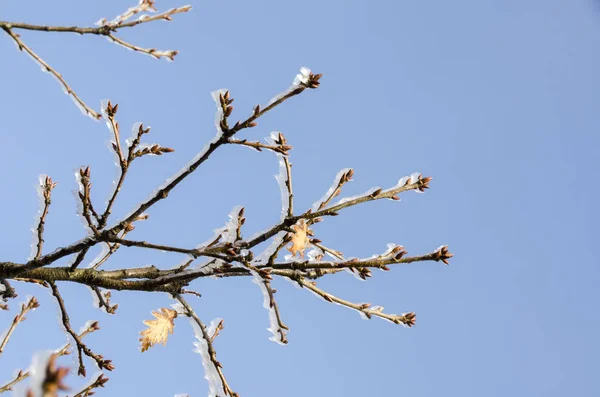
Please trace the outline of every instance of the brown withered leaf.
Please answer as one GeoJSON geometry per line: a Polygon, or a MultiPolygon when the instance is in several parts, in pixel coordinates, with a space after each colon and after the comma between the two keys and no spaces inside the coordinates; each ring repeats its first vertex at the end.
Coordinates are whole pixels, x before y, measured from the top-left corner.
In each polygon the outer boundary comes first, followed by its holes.
{"type": "Polygon", "coordinates": [[[166,308],[161,308],[160,311],[153,311],[152,314],[155,318],[154,320],[147,320],[143,323],[149,327],[142,331],[140,340],[142,349],[142,353],[147,350],[155,344],[159,343],[166,344],[169,334],[173,334],[174,320],[177,316],[177,312],[174,310],[166,308]]]}
{"type": "Polygon", "coordinates": [[[303,218],[297,224],[292,226],[294,232],[291,236],[291,240],[292,245],[286,249],[294,255],[299,254],[300,257],[304,257],[304,252],[310,245],[310,240],[308,236],[312,234],[310,230],[308,229],[308,225],[303,218]]]}

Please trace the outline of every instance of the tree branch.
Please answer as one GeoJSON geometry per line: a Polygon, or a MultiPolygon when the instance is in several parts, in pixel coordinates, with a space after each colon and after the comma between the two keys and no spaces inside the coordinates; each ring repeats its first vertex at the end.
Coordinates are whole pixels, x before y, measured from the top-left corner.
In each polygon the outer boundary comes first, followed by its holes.
{"type": "Polygon", "coordinates": [[[4,349],[16,327],[18,324],[26,319],[25,314],[32,310],[36,309],[39,305],[39,304],[35,297],[31,297],[27,302],[21,305],[21,309],[19,313],[15,317],[11,325],[5,335],[0,345],[0,355],[2,354],[4,349]]]}
{"type": "Polygon", "coordinates": [[[180,295],[176,293],[175,298],[182,304],[186,311],[186,315],[192,319],[196,323],[200,330],[203,338],[207,345],[208,355],[211,362],[221,381],[223,387],[223,391],[226,396],[239,397],[239,395],[232,390],[227,381],[223,373],[221,364],[216,358],[216,352],[213,345],[213,340],[215,335],[209,335],[207,328],[184,298],[180,295]]]}
{"type": "Polygon", "coordinates": [[[111,362],[111,360],[106,360],[100,355],[94,353],[82,342],[80,337],[73,330],[70,324],[70,320],[65,307],[64,302],[60,294],[56,285],[53,281],[49,281],[50,286],[53,295],[57,300],[61,314],[62,323],[66,331],[75,341],[77,347],[79,363],[78,374],[82,376],[86,376],[86,370],[83,361],[83,354],[84,354],[96,361],[97,364],[100,369],[105,369],[111,372],[114,367],[111,362]]]}

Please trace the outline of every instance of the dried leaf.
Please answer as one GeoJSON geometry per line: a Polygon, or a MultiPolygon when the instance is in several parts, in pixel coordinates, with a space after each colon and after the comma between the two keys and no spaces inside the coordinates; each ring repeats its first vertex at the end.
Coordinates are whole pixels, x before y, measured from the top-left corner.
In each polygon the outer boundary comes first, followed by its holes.
{"type": "Polygon", "coordinates": [[[291,227],[294,231],[290,240],[292,244],[291,246],[287,248],[289,252],[291,252],[294,257],[298,253],[300,257],[304,257],[304,252],[310,245],[310,240],[308,236],[312,233],[308,228],[308,225],[303,218],[295,225],[291,227]]]}
{"type": "Polygon", "coordinates": [[[142,352],[146,351],[155,344],[161,343],[165,346],[169,335],[173,333],[174,324],[174,320],[177,316],[177,312],[174,310],[162,307],[160,312],[153,310],[152,315],[157,319],[144,321],[144,324],[148,326],[148,328],[142,331],[140,340],[142,347],[142,352]]]}

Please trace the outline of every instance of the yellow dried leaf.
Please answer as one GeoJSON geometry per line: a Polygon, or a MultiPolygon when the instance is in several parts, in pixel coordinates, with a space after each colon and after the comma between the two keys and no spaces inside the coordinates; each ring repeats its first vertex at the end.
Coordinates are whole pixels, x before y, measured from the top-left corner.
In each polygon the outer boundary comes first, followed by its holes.
{"type": "Polygon", "coordinates": [[[154,320],[147,320],[143,323],[149,327],[142,331],[140,340],[141,344],[141,351],[143,352],[147,350],[155,344],[159,343],[166,344],[169,334],[173,334],[174,320],[177,316],[177,312],[174,310],[166,308],[161,308],[160,311],[153,311],[152,314],[155,318],[154,320]]]}
{"type": "Polygon", "coordinates": [[[292,226],[292,228],[294,231],[291,241],[292,245],[286,249],[292,253],[293,257],[298,253],[300,257],[304,257],[304,251],[308,248],[310,244],[310,240],[308,236],[311,235],[311,231],[309,230],[306,222],[302,218],[297,224],[292,226]]]}

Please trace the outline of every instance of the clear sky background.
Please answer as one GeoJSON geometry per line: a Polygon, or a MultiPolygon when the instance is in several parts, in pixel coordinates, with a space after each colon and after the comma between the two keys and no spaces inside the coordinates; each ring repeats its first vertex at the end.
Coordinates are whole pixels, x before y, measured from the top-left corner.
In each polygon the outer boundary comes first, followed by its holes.
{"type": "MultiPolygon", "coordinates": [[[[169,156],[145,158],[134,165],[114,215],[120,218],[190,160],[215,133],[212,90],[228,87],[236,100],[234,116],[245,118],[256,103],[262,104],[289,86],[301,65],[324,74],[321,88],[301,95],[260,120],[258,127],[244,132],[243,137],[260,141],[274,130],[283,131],[291,144],[297,210],[306,209],[326,191],[339,169],[354,167],[355,179],[343,192],[354,195],[374,186],[392,187],[400,177],[416,172],[435,177],[427,194],[406,193],[400,202],[376,202],[353,208],[315,227],[316,236],[347,255],[364,257],[383,252],[390,241],[404,245],[410,254],[423,254],[445,243],[455,255],[448,267],[438,262],[401,265],[361,283],[346,273],[320,281],[319,286],[346,299],[384,305],[388,313],[417,312],[417,326],[410,330],[376,319],[365,321],[355,312],[325,302],[283,280],[274,281],[283,319],[292,328],[285,348],[269,341],[268,320],[259,289],[249,279],[196,281],[192,284],[204,297],[190,300],[204,321],[224,317],[226,327],[216,341],[217,355],[234,390],[245,396],[600,396],[597,372],[600,352],[598,228],[600,121],[600,2],[590,0],[322,1],[192,1],[194,9],[169,23],[159,22],[122,32],[121,37],[141,46],[181,50],[173,64],[130,52],[98,37],[22,32],[23,40],[61,72],[82,98],[97,109],[103,98],[119,103],[119,122],[125,132],[138,120],[153,128],[147,140],[177,149],[169,156]]],[[[106,199],[116,170],[106,143],[111,138],[104,124],[82,116],[56,82],[0,35],[1,260],[25,261],[30,251],[31,229],[38,205],[35,187],[39,174],[48,174],[58,182],[46,228],[47,251],[85,236],[76,212],[74,172],[78,166],[90,165],[96,202],[106,199]]],[[[132,238],[192,247],[209,238],[236,204],[246,206],[246,236],[278,222],[280,209],[276,155],[226,146],[151,211],[149,221],[139,224],[132,238]]],[[[204,396],[208,392],[200,356],[192,352],[193,333],[186,319],[178,320],[168,344],[140,354],[137,340],[150,311],[173,303],[166,294],[113,293],[119,311],[113,317],[93,308],[90,293],[82,286],[62,286],[75,329],[91,319],[99,320],[102,329],[85,340],[93,350],[113,360],[116,366],[102,395],[204,396]]],[[[66,340],[57,319],[57,307],[44,289],[16,284],[20,296],[0,318],[3,329],[9,325],[19,302],[34,293],[43,305],[20,326],[0,360],[1,383],[9,380],[15,369],[27,367],[34,352],[58,347],[66,340]]],[[[120,1],[2,1],[0,19],[45,24],[90,25],[102,17],[113,18],[131,4],[120,1]]],[[[176,255],[123,248],[104,268],[155,265],[167,269],[182,260],[176,255]]],[[[185,4],[172,0],[159,0],[160,10],[185,4]]],[[[68,382],[76,388],[82,381],[71,375],[68,382]]]]}

